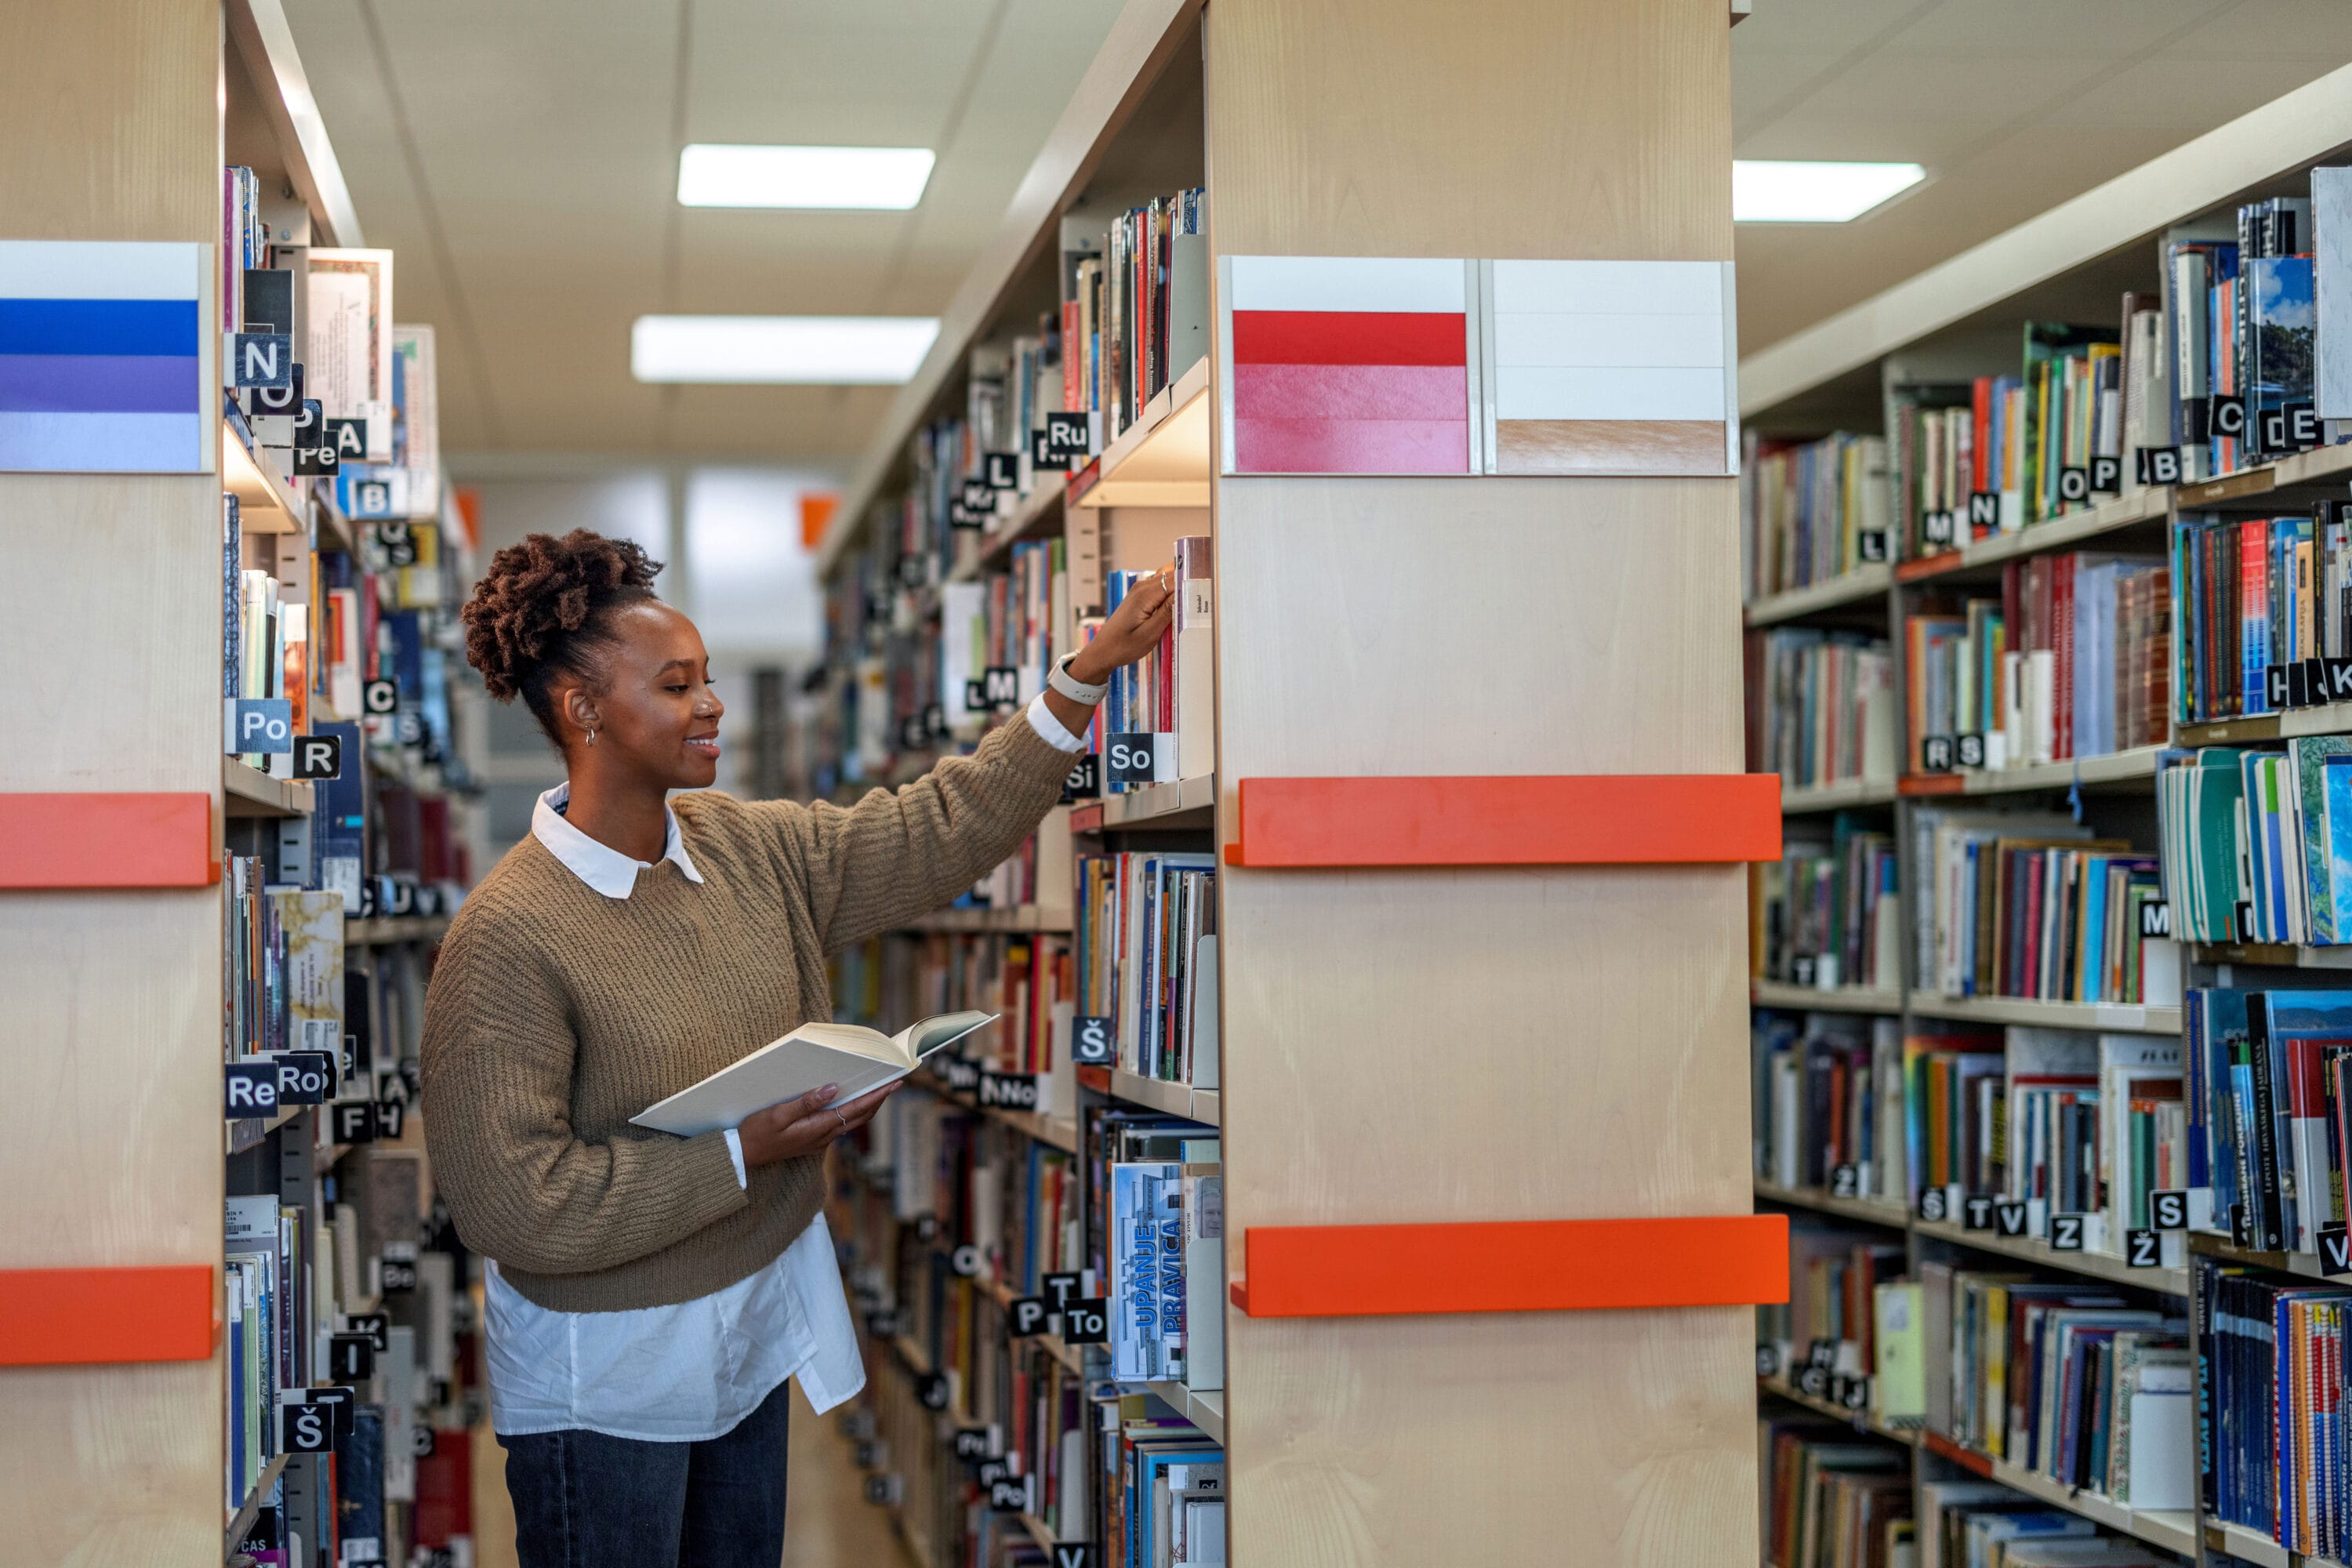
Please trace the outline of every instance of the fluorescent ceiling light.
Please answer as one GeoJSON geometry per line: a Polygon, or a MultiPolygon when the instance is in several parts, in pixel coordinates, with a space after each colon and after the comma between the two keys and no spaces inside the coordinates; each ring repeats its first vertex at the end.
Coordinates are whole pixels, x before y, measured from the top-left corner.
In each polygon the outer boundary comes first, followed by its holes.
{"type": "Polygon", "coordinates": [[[677,197],[682,205],[716,207],[905,210],[917,205],[934,164],[934,152],[925,148],[708,144],[688,144],[680,156],[677,197]]]}
{"type": "Polygon", "coordinates": [[[909,380],[940,331],[935,317],[646,316],[636,319],[632,332],[632,372],[637,381],[648,383],[895,384],[909,380]]]}
{"type": "Polygon", "coordinates": [[[1735,222],[1832,223],[1849,222],[1924,179],[1925,169],[1917,163],[1739,160],[1734,163],[1733,195],[1735,222]]]}

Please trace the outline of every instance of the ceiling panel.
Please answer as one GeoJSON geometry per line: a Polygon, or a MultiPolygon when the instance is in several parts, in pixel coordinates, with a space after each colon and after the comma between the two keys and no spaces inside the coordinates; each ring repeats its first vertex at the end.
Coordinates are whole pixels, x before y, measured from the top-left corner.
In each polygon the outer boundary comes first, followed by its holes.
{"type": "MultiPolygon", "coordinates": [[[[858,451],[889,399],[887,388],[640,387],[627,374],[628,325],[647,311],[927,313],[944,308],[1117,14],[1119,0],[577,0],[561,8],[506,0],[285,0],[298,41],[371,241],[399,248],[398,314],[439,328],[446,442],[453,451],[621,453],[834,462],[858,451]],[[933,145],[941,154],[924,201],[909,214],[680,210],[673,199],[679,136],[694,141],[933,145]]],[[[1743,351],[1774,342],[2352,58],[2352,6],[2340,0],[1763,0],[1732,36],[1735,142],[1740,156],[1917,160],[1930,171],[1925,184],[1852,226],[1743,226],[1738,236],[1743,351]]]]}

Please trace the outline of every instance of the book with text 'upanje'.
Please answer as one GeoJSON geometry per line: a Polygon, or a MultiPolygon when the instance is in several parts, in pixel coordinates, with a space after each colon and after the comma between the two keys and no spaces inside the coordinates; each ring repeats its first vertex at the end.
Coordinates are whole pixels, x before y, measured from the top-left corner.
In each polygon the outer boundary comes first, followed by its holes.
{"type": "Polygon", "coordinates": [[[811,1022],[630,1119],[633,1124],[688,1137],[736,1126],[755,1111],[798,1098],[829,1083],[839,1086],[833,1106],[838,1107],[912,1073],[930,1055],[995,1020],[996,1015],[968,1010],[927,1018],[891,1037],[867,1027],[825,1022],[811,1022]]]}

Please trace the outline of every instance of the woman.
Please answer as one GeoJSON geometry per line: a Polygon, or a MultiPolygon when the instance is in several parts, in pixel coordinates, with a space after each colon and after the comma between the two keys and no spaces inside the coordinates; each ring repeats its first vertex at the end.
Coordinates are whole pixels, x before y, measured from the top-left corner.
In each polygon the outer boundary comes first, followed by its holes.
{"type": "Polygon", "coordinates": [[[857,1393],[864,1375],[821,1204],[824,1150],[876,1114],[882,1093],[835,1108],[831,1085],[723,1131],[684,1140],[632,1127],[629,1117],[810,1020],[830,1017],[824,956],[945,903],[1017,847],[1055,802],[1108,673],[1154,646],[1168,620],[1168,579],[1131,595],[1089,644],[1058,666],[1029,710],[904,790],[871,792],[853,808],[736,800],[707,790],[717,778],[720,708],[694,624],[650,592],[658,567],[635,544],[578,531],[500,551],[464,612],[469,659],[500,700],[520,695],[564,758],[568,782],[541,797],[530,834],[492,869],[451,923],[430,985],[423,1045],[424,1107],[435,1177],[463,1238],[486,1258],[488,1376],[524,1568],[778,1568],[785,1503],[786,1380],[796,1374],[819,1412],[857,1393]]]}

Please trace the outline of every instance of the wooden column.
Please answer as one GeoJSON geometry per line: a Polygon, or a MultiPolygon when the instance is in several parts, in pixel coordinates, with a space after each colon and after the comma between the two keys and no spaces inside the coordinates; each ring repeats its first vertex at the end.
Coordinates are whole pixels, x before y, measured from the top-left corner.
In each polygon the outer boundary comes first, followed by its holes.
{"type": "MultiPolygon", "coordinates": [[[[0,1269],[203,1265],[216,1282],[222,1248],[221,903],[216,887],[172,890],[0,892],[0,979],[7,1091],[0,1096],[0,1269]]],[[[0,475],[0,619],[10,658],[0,696],[0,792],[197,792],[211,796],[219,841],[221,621],[219,486],[215,475],[0,475]]],[[[0,7],[0,238],[203,242],[213,256],[221,228],[221,12],[218,0],[79,0],[0,7]]],[[[223,1529],[222,1374],[215,1360],[0,1369],[0,1522],[12,1561],[127,1565],[218,1562],[223,1529]]],[[[202,301],[207,323],[217,318],[209,272],[202,301]]]]}
{"type": "MultiPolygon", "coordinates": [[[[1723,1215],[1749,1213],[1744,869],[1714,866],[1317,871],[1229,868],[1223,879],[1226,1205],[1232,1268],[1250,1226],[1723,1215]]],[[[1216,483],[1221,821],[1236,821],[1236,781],[1281,776],[1737,773],[1742,765],[1735,479],[1221,478],[1216,483]]],[[[1719,0],[1215,0],[1205,9],[1209,183],[1216,254],[1725,260],[1732,250],[1727,16],[1719,0]]],[[[1738,1564],[1757,1558],[1752,1309],[1738,1307],[1274,1320],[1228,1314],[1231,1559],[1240,1564],[1738,1564]]]]}

